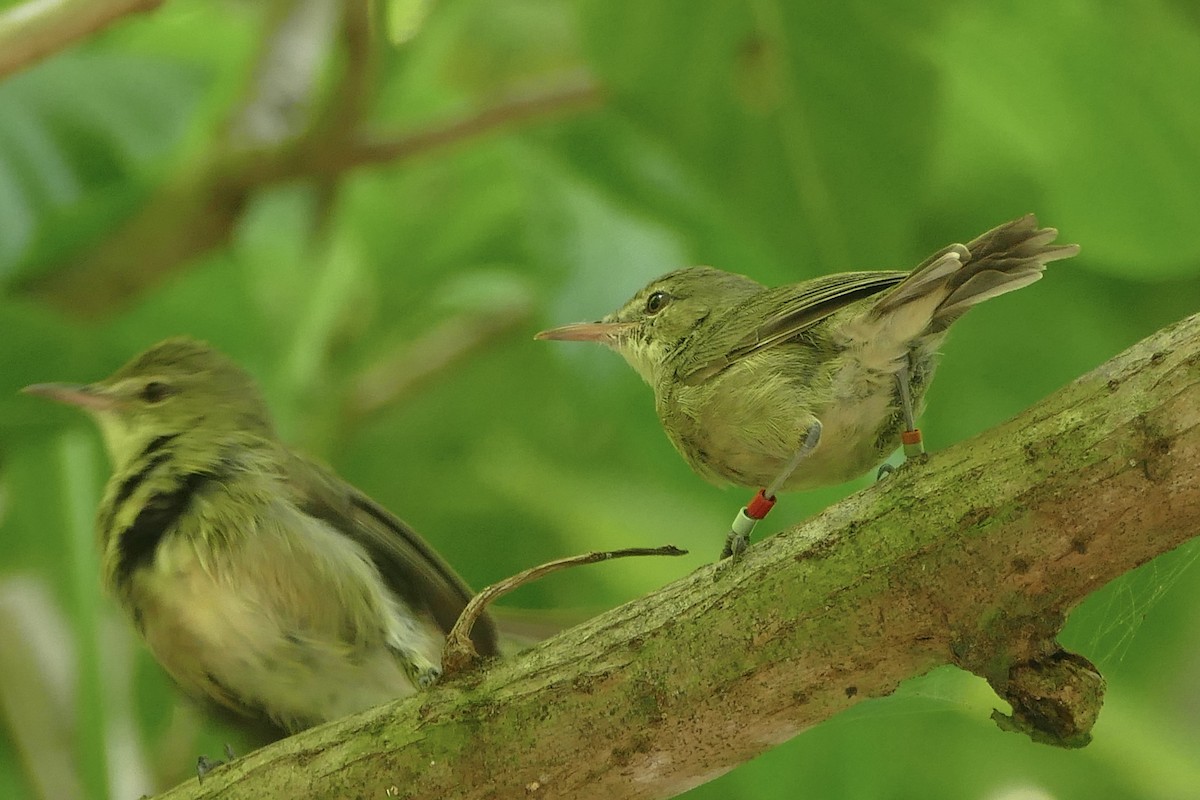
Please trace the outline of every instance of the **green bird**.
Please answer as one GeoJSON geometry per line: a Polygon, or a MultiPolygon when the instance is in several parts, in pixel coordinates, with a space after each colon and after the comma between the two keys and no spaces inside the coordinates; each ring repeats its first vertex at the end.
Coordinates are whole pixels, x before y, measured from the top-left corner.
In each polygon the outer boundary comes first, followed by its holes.
{"type": "MultiPolygon", "coordinates": [[[[452,568],[406,524],[324,467],[289,448],[275,435],[267,407],[252,377],[232,361],[201,342],[178,337],[153,346],[108,378],[88,385],[38,384],[23,391],[83,408],[98,422],[113,468],[96,518],[104,586],[125,610],[157,660],[185,691],[246,719],[291,733],[410,693],[435,681],[444,638],[472,594],[452,568]]],[[[498,654],[494,623],[485,617],[474,627],[473,642],[482,655],[498,654]]]]}
{"type": "MultiPolygon", "coordinates": [[[[1040,228],[1032,213],[992,229],[966,244],[950,244],[910,271],[866,271],[837,274],[770,289],[749,278],[705,266],[678,269],[652,281],[617,310],[597,322],[572,324],[538,333],[538,339],[600,342],[617,351],[654,390],[658,415],[671,442],[695,471],[714,483],[763,488],[758,505],[741,512],[760,519],[780,490],[797,490],[844,482],[867,472],[895,449],[903,431],[908,445],[920,443],[914,425],[936,365],[937,351],[950,325],[973,305],[1037,281],[1047,263],[1076,255],[1079,246],[1055,244],[1056,229],[1040,228]]],[[[736,522],[724,555],[744,550],[752,523],[736,522]]]]}

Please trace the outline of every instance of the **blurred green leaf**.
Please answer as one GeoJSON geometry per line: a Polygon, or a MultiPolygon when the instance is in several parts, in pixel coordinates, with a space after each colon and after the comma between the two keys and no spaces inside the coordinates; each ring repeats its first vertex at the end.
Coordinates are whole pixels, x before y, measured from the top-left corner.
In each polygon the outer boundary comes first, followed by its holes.
{"type": "Polygon", "coordinates": [[[434,0],[382,0],[385,10],[388,38],[393,45],[404,44],[417,35],[430,10],[434,0]]]}
{"type": "Polygon", "coordinates": [[[726,212],[736,215],[735,229],[749,231],[774,251],[774,275],[798,275],[885,263],[911,228],[912,196],[920,190],[935,128],[936,75],[905,41],[864,7],[851,4],[789,4],[766,1],[749,4],[720,2],[698,6],[686,3],[593,2],[585,4],[590,50],[604,77],[614,88],[619,107],[646,127],[702,180],[708,194],[722,198],[726,212]],[[854,58],[841,57],[846,41],[855,41],[854,58]]]}
{"type": "Polygon", "coordinates": [[[171,61],[114,54],[71,53],[47,61],[0,84],[0,226],[0,280],[68,256],[112,228],[142,201],[168,164],[166,159],[182,140],[202,86],[196,70],[171,61]]]}
{"type": "Polygon", "coordinates": [[[1107,4],[1103,14],[1080,4],[1020,1],[1004,7],[961,8],[926,46],[946,75],[947,117],[938,172],[947,203],[989,195],[996,180],[1008,183],[1012,174],[1045,187],[1046,208],[1053,210],[1055,223],[1084,244],[1089,263],[1119,276],[1194,276],[1200,255],[1200,239],[1193,234],[1200,167],[1196,133],[1200,126],[1200,33],[1156,1],[1124,0],[1107,4]]]}

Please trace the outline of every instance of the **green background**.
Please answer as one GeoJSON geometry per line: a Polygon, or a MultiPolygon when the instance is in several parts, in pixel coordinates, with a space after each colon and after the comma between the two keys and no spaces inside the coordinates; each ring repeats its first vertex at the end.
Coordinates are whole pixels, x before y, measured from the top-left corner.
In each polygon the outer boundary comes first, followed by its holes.
{"type": "MultiPolygon", "coordinates": [[[[201,212],[169,200],[195,188],[234,147],[226,131],[278,17],[292,4],[173,0],[0,83],[0,670],[0,798],[37,797],[38,762],[62,782],[51,796],[134,797],[183,778],[198,751],[215,755],[230,733],[194,721],[98,588],[90,518],[108,469],[96,434],[83,416],[16,393],[29,382],[97,380],[161,337],[188,332],[227,351],[260,377],[284,435],[408,520],[478,587],[540,562],[587,550],[672,543],[691,549],[688,558],[615,562],[545,579],[506,600],[509,605],[592,614],[652,590],[713,559],[745,491],[712,488],[690,473],[657,426],[650,390],[617,357],[598,347],[532,341],[539,328],[602,316],[654,276],[686,263],[709,263],[774,285],[845,269],[910,268],[934,250],[1031,210],[1084,248],[1079,258],[1051,265],[1043,282],[972,311],[950,335],[922,425],[933,451],[997,424],[1200,304],[1200,13],[1192,0],[1009,0],[990,4],[688,0],[401,0],[371,6],[368,48],[375,65],[362,128],[386,133],[440,125],[502,102],[513,92],[586,75],[604,89],[602,103],[497,127],[408,159],[323,175],[302,159],[292,180],[249,189],[228,212],[227,236],[183,248],[201,212]],[[353,413],[368,374],[413,378],[369,413],[353,413]],[[155,279],[115,304],[79,300],[148,270],[155,279]]],[[[905,683],[895,697],[867,701],[686,796],[690,798],[1181,798],[1200,795],[1200,549],[1188,545],[1105,587],[1073,613],[1062,640],[1097,663],[1111,687],[1091,747],[1061,752],[1000,731],[987,718],[996,699],[982,681],[948,668],[905,683]]],[[[340,122],[342,51],[337,29],[297,132],[340,122]]],[[[778,530],[866,484],[788,496],[764,528],[778,530]]]]}

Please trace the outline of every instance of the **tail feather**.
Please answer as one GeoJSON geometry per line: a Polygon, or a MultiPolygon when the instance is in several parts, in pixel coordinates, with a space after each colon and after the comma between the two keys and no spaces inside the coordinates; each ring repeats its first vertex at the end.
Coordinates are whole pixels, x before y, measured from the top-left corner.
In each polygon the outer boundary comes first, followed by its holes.
{"type": "Polygon", "coordinates": [[[932,256],[911,272],[901,285],[905,288],[905,295],[913,298],[921,296],[939,286],[948,278],[960,270],[963,264],[971,258],[970,250],[960,244],[955,244],[947,247],[932,256]]]}
{"type": "Polygon", "coordinates": [[[1039,280],[1042,276],[1042,264],[1035,268],[1017,269],[1002,271],[992,269],[978,272],[966,280],[959,288],[937,307],[932,320],[936,328],[944,328],[974,305],[986,300],[1023,287],[1039,280]]]}
{"type": "Polygon", "coordinates": [[[1035,215],[1028,214],[984,233],[966,245],[951,245],[928,259],[875,305],[874,315],[881,317],[917,300],[928,297],[935,302],[928,329],[931,333],[943,330],[973,305],[1025,286],[1039,279],[1046,263],[1075,256],[1079,251],[1078,245],[1053,245],[1059,231],[1053,228],[1039,228],[1035,215]]]}

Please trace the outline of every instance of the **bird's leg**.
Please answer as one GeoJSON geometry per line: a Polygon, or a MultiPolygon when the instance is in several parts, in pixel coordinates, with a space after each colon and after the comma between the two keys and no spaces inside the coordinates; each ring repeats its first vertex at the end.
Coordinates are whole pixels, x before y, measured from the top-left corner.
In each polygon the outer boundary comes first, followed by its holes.
{"type": "MultiPolygon", "coordinates": [[[[916,457],[925,453],[922,435],[916,424],[910,383],[909,368],[911,361],[911,355],[905,357],[905,364],[897,371],[896,376],[899,392],[904,428],[901,433],[901,440],[906,459],[916,457]]],[[[886,463],[879,468],[877,475],[877,480],[882,478],[893,472],[895,468],[886,463]]]]}
{"type": "Polygon", "coordinates": [[[776,495],[800,464],[819,444],[822,431],[822,426],[819,420],[814,420],[808,431],[804,442],[781,472],[767,488],[760,490],[746,507],[740,509],[732,525],[721,555],[722,559],[739,556],[748,548],[751,534],[757,522],[766,516],[776,502],[776,495]]]}
{"type": "Polygon", "coordinates": [[[910,355],[905,364],[897,373],[902,412],[905,426],[901,434],[901,438],[906,458],[911,458],[924,454],[925,450],[921,433],[916,424],[909,374],[910,355]]]}

